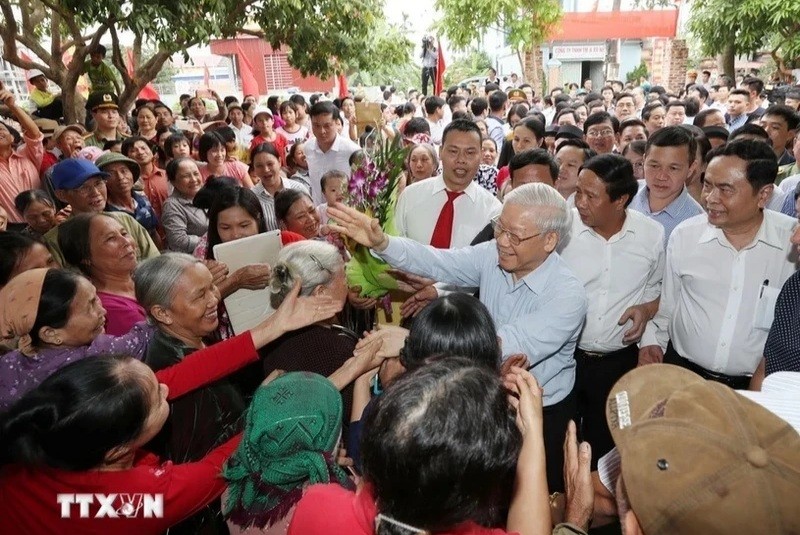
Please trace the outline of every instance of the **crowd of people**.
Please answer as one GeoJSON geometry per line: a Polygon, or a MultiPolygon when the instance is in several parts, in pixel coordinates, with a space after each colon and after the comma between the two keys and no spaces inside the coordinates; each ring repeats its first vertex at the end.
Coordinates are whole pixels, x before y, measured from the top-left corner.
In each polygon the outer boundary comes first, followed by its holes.
{"type": "Polygon", "coordinates": [[[140,100],[127,115],[103,69],[104,50],[97,49],[86,67],[94,85],[85,124],[60,124],[63,105],[39,73],[32,77],[40,113],[30,116],[7,89],[0,96],[14,120],[0,123],[0,524],[3,533],[459,534],[702,533],[797,533],[800,525],[795,499],[800,487],[800,277],[797,273],[800,196],[800,86],[771,103],[759,78],[706,74],[678,88],[610,82],[594,92],[590,80],[540,95],[516,76],[502,84],[492,69],[485,83],[453,86],[436,95],[385,88],[380,122],[359,123],[356,104],[364,95],[268,97],[220,97],[214,90],[180,96],[179,113],[160,101],[140,100]],[[393,207],[393,229],[382,229],[376,219],[347,205],[352,169],[379,144],[397,140],[407,149],[393,207]],[[366,247],[390,266],[399,287],[388,296],[401,312],[390,323],[376,320],[380,303],[347,279],[352,260],[344,241],[366,247]],[[282,247],[274,265],[259,263],[233,269],[217,259],[215,246],[278,230],[282,247]],[[267,290],[274,313],[250,330],[235,332],[223,299],[241,290],[267,290]]]}

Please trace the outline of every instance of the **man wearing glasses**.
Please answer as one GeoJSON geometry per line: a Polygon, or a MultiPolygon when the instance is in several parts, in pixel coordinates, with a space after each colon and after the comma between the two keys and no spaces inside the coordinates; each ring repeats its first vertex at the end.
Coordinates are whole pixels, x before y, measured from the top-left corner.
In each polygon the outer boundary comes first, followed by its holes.
{"type": "Polygon", "coordinates": [[[612,153],[619,140],[618,136],[620,121],[615,117],[606,112],[601,112],[590,115],[586,120],[583,127],[586,140],[590,148],[598,154],[603,154],[612,153]]]}
{"type": "Polygon", "coordinates": [[[587,299],[583,284],[556,252],[559,242],[566,237],[571,226],[571,214],[563,197],[551,186],[539,182],[516,187],[506,196],[500,215],[494,219],[494,240],[474,246],[445,250],[422,244],[407,238],[386,236],[375,220],[352,209],[339,205],[329,208],[329,215],[340,224],[331,228],[371,248],[393,267],[452,285],[480,288],[480,299],[487,307],[495,322],[505,359],[514,354],[525,354],[539,383],[543,387],[544,430],[549,488],[554,491],[563,489],[563,439],[568,421],[576,414],[574,349],[587,311],[587,299]]]}

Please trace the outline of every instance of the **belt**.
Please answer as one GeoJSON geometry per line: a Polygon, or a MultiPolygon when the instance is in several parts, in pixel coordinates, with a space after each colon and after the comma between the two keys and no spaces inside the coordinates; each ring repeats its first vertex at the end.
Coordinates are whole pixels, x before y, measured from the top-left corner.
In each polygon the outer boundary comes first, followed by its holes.
{"type": "Polygon", "coordinates": [[[618,350],[606,353],[585,351],[577,347],[574,355],[591,359],[604,358],[612,358],[626,355],[635,350],[638,354],[638,348],[635,343],[618,350]]]}
{"type": "Polygon", "coordinates": [[[746,375],[737,376],[733,376],[709,370],[701,366],[678,354],[670,342],[665,358],[665,362],[670,363],[669,361],[696,373],[705,379],[715,381],[734,389],[748,389],[751,377],[746,375]]]}

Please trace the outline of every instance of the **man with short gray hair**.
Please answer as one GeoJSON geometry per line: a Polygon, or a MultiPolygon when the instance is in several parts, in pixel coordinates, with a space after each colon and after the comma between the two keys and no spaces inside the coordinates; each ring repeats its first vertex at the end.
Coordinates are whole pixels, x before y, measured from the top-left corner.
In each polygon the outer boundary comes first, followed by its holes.
{"type": "Polygon", "coordinates": [[[407,239],[385,235],[375,220],[355,210],[339,205],[329,208],[329,215],[340,224],[331,228],[371,248],[393,267],[445,283],[463,287],[480,287],[480,300],[486,305],[495,322],[504,358],[520,353],[526,355],[533,373],[544,390],[544,431],[547,456],[548,485],[552,491],[563,490],[562,466],[563,458],[562,442],[568,421],[574,417],[576,407],[574,351],[587,309],[587,299],[583,284],[572,272],[555,250],[571,228],[571,214],[563,197],[552,187],[540,182],[520,186],[507,195],[500,215],[493,220],[494,239],[488,242],[458,249],[442,250],[407,239]]]}

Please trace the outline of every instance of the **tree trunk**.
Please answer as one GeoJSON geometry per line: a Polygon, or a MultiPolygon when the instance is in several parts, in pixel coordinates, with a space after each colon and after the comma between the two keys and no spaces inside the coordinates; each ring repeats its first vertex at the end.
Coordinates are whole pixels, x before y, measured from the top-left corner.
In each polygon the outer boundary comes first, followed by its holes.
{"type": "Polygon", "coordinates": [[[731,79],[735,81],[736,77],[735,68],[735,53],[734,44],[731,40],[726,46],[723,51],[721,55],[721,63],[723,72],[727,75],[731,77],[731,79]]]}
{"type": "Polygon", "coordinates": [[[523,51],[524,56],[523,73],[525,81],[531,85],[536,93],[540,95],[544,94],[546,90],[542,82],[542,78],[541,51],[538,45],[534,45],[530,48],[523,51]]]}

